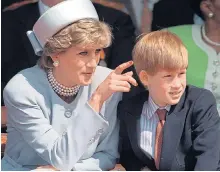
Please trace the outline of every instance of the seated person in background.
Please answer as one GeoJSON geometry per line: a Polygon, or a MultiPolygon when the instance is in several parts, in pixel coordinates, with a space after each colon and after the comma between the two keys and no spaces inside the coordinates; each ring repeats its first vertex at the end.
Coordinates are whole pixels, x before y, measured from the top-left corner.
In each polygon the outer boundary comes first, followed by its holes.
{"type": "Polygon", "coordinates": [[[127,6],[125,6],[129,9],[128,6],[132,6],[132,10],[128,10],[131,11],[136,15],[133,15],[134,18],[136,16],[135,20],[134,20],[138,27],[140,32],[143,33],[148,33],[151,31],[160,30],[160,29],[178,25],[183,24],[192,24],[193,22],[193,12],[191,8],[190,7],[188,0],[119,0],[126,2],[127,6]]]}
{"type": "Polygon", "coordinates": [[[113,71],[103,67],[97,67],[100,56],[101,49],[110,45],[112,36],[109,26],[98,20],[98,16],[90,0],[71,0],[62,2],[51,8],[47,12],[43,14],[35,24],[32,31],[27,33],[36,54],[41,56],[38,65],[24,70],[15,75],[9,82],[4,90],[4,99],[7,110],[7,114],[8,138],[4,156],[1,163],[1,170],[6,171],[14,171],[33,170],[42,165],[50,165],[59,170],[109,170],[114,168],[118,154],[118,132],[119,128],[116,115],[118,101],[121,99],[121,92],[130,90],[130,84],[137,85],[136,81],[132,77],[132,71],[121,75],[124,69],[130,67],[133,63],[132,61],[122,64],[113,71]]]}
{"type": "MultiPolygon", "coordinates": [[[[64,0],[40,0],[38,1],[30,1],[29,0],[30,4],[26,4],[17,8],[17,9],[7,11],[2,13],[2,82],[2,90],[3,90],[8,81],[17,73],[21,70],[35,65],[39,57],[35,55],[30,44],[26,36],[26,31],[32,29],[34,24],[41,15],[48,9],[59,2],[64,0]]],[[[135,35],[135,28],[131,20],[130,16],[118,10],[111,8],[95,3],[93,3],[98,14],[100,21],[103,21],[109,25],[112,29],[112,33],[113,37],[112,44],[108,48],[104,49],[105,53],[105,61],[108,68],[115,69],[118,65],[123,63],[132,59],[131,54],[134,45],[135,35]]],[[[22,0],[14,0],[15,3],[22,0]]],[[[3,100],[2,101],[2,105],[4,105],[3,100]]]]}
{"type": "Polygon", "coordinates": [[[206,89],[194,87],[190,85],[186,85],[186,72],[188,64],[188,56],[187,51],[182,42],[176,35],[166,31],[157,31],[147,34],[145,34],[139,39],[134,48],[133,53],[134,66],[142,83],[148,90],[128,99],[123,99],[118,106],[118,115],[120,122],[120,163],[124,166],[126,170],[132,170],[136,171],[141,169],[160,170],[164,171],[171,170],[177,171],[182,170],[220,170],[220,118],[216,106],[216,102],[212,93],[206,89]]]}
{"type": "Polygon", "coordinates": [[[189,57],[189,63],[187,71],[187,83],[194,85],[198,87],[205,88],[211,91],[214,95],[216,99],[218,112],[220,113],[220,0],[191,0],[192,6],[194,10],[198,15],[204,19],[204,25],[185,25],[174,27],[168,28],[169,31],[174,33],[179,36],[185,45],[188,51],[189,57]]]}

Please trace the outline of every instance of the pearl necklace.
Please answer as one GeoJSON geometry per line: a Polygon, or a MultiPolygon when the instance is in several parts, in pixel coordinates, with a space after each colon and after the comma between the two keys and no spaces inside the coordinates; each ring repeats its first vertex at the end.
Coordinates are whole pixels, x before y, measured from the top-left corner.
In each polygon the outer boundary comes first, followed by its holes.
{"type": "Polygon", "coordinates": [[[67,97],[76,95],[78,92],[80,88],[80,86],[79,85],[72,87],[66,87],[61,84],[57,82],[53,75],[52,69],[48,69],[47,74],[47,76],[48,80],[52,87],[54,91],[58,94],[62,96],[67,96],[67,97]]]}
{"type": "Polygon", "coordinates": [[[220,43],[216,42],[215,42],[211,40],[206,36],[205,29],[205,25],[203,25],[202,28],[202,35],[205,40],[212,45],[216,46],[220,46],[220,43]]]}

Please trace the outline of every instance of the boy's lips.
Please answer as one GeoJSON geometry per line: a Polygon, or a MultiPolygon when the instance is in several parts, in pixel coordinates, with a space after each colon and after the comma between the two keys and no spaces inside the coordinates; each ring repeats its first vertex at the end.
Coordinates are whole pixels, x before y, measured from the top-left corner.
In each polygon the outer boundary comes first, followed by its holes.
{"type": "Polygon", "coordinates": [[[89,75],[94,73],[94,71],[85,71],[87,72],[82,72],[82,74],[88,74],[89,75]]]}
{"type": "Polygon", "coordinates": [[[179,91],[177,92],[170,92],[168,93],[175,96],[178,95],[183,91],[179,91]]]}

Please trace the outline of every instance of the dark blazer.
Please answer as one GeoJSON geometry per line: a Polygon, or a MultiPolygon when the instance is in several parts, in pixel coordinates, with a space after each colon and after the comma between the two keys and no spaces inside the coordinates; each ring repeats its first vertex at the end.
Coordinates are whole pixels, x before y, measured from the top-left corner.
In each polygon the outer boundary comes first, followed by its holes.
{"type": "MultiPolygon", "coordinates": [[[[198,88],[191,86],[187,86],[185,92],[181,98],[179,104],[171,106],[171,109],[167,115],[163,133],[163,142],[159,169],[164,171],[169,170],[214,170],[220,170],[220,118],[217,111],[215,99],[211,92],[207,90],[198,88]]],[[[139,146],[138,142],[140,134],[140,130],[139,126],[142,109],[144,102],[148,100],[148,90],[126,100],[121,101],[118,106],[118,116],[121,122],[120,137],[120,146],[119,148],[121,153],[120,162],[127,170],[137,171],[146,166],[152,170],[156,170],[154,160],[150,155],[143,153],[139,146]]]]}
{"type": "MultiPolygon", "coordinates": [[[[2,77],[1,88],[3,89],[7,83],[15,74],[24,69],[31,67],[35,65],[39,57],[35,55],[32,47],[26,35],[27,30],[32,30],[34,24],[40,16],[38,5],[38,3],[32,3],[34,4],[29,4],[12,11],[2,12],[2,77]]],[[[113,37],[114,37],[112,45],[108,48],[105,49],[106,58],[107,66],[112,69],[116,67],[120,64],[124,62],[128,61],[132,59],[131,54],[134,44],[135,38],[135,29],[130,17],[130,16],[120,11],[98,4],[94,3],[94,5],[101,21],[104,21],[112,27],[113,37]]]]}
{"type": "Polygon", "coordinates": [[[158,30],[169,27],[174,26],[186,24],[192,24],[194,23],[193,19],[194,13],[190,5],[189,0],[160,0],[159,2],[154,5],[152,21],[152,29],[153,31],[158,30]]]}

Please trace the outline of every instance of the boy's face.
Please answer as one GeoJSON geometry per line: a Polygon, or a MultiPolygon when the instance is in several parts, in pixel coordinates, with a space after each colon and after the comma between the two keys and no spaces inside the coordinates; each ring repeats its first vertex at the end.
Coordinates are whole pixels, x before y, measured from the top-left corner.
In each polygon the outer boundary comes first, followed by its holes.
{"type": "Polygon", "coordinates": [[[174,105],[178,103],[181,97],[184,92],[186,85],[186,69],[175,70],[169,71],[170,70],[159,69],[157,73],[153,75],[146,74],[148,73],[144,71],[141,72],[139,76],[144,85],[148,86],[149,93],[152,98],[157,105],[162,107],[168,105],[174,105]]]}

